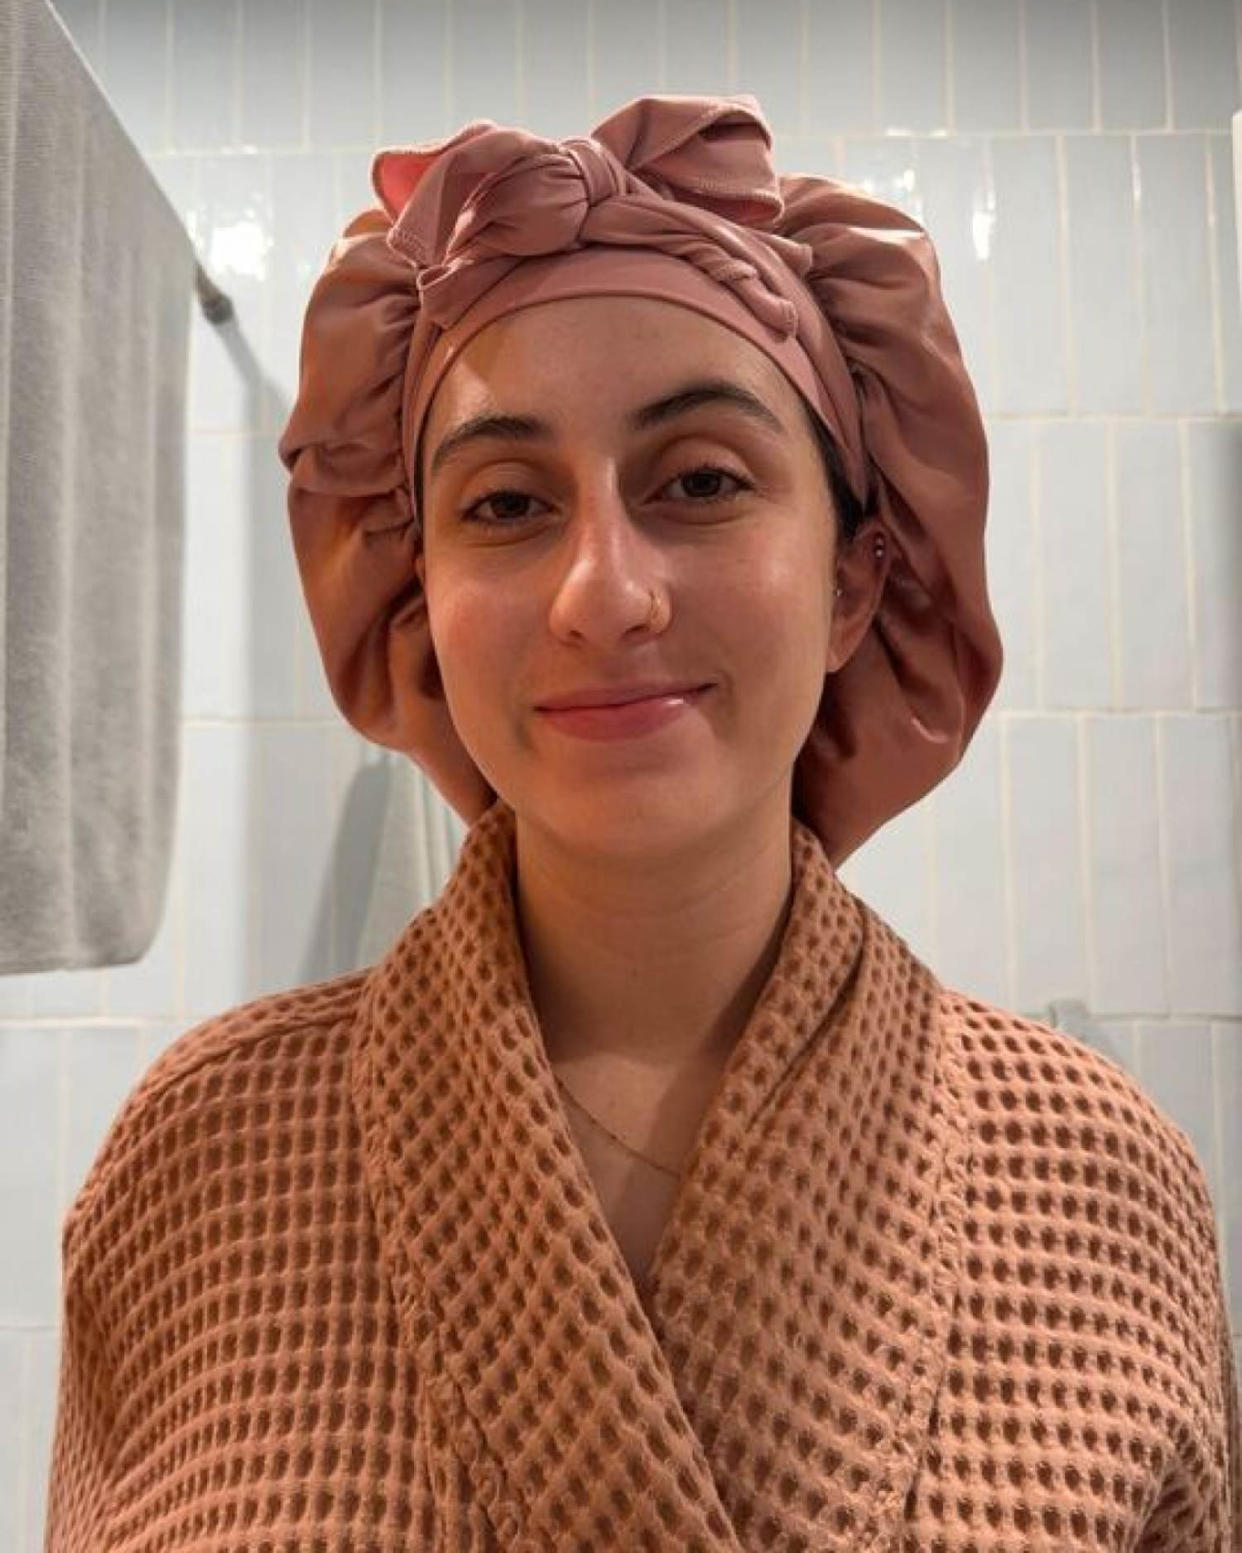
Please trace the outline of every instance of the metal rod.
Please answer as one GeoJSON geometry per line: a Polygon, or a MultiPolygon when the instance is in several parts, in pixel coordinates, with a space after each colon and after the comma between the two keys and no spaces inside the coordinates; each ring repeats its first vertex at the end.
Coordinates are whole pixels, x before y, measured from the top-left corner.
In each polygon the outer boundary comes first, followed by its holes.
{"type": "Polygon", "coordinates": [[[221,324],[234,317],[234,309],[230,298],[211,281],[200,264],[196,264],[196,287],[201,306],[206,317],[214,324],[221,324]]]}

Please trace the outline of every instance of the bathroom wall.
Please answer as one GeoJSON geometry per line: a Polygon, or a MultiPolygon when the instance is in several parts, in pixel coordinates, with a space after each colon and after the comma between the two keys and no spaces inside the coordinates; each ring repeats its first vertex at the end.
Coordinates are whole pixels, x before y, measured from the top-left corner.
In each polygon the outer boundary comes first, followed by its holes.
{"type": "MultiPolygon", "coordinates": [[[[777,167],[857,180],[918,215],[938,242],[947,293],[987,416],[995,481],[988,536],[991,587],[1008,654],[1002,687],[959,770],[849,861],[842,873],[947,981],[1007,1007],[1066,1024],[1128,1068],[1195,1143],[1214,1192],[1236,1328],[1242,1334],[1242,626],[1242,350],[1228,124],[1239,94],[1239,13],[1228,0],[384,0],[67,0],[57,9],[237,310],[237,327],[218,331],[194,309],[184,610],[182,788],[173,876],[164,926],[141,963],[103,970],[0,978],[0,1105],[8,1127],[0,1189],[0,1396],[0,1547],[39,1550],[58,1358],[59,1224],[123,1096],[161,1047],[196,1022],[240,1001],[358,965],[380,798],[393,763],[350,734],[325,690],[288,543],[277,441],[296,383],[301,309],[333,239],[349,216],[373,202],[367,171],[378,145],[439,137],[480,115],[554,135],[579,133],[639,92],[754,92],[775,130],[777,167]]],[[[430,792],[447,844],[411,900],[413,910],[440,887],[462,829],[430,792]]]]}

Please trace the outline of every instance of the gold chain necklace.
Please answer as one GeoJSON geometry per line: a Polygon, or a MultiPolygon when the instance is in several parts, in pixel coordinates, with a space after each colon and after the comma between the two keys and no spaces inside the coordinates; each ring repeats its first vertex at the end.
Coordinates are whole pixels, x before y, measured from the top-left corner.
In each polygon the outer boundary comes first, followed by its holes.
{"type": "Polygon", "coordinates": [[[629,1154],[662,1173],[674,1179],[680,1179],[680,1172],[663,1165],[636,1150],[617,1135],[590,1112],[575,1098],[558,1075],[553,1074],[562,1092],[573,1106],[592,1123],[629,1154]]]}

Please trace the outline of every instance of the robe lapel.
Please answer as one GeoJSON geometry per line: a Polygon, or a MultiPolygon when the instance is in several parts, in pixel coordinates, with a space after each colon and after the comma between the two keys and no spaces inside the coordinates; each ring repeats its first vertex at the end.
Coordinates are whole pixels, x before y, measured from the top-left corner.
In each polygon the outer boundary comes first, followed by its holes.
{"type": "Polygon", "coordinates": [[[652,1264],[649,1318],[614,1240],[562,1107],[530,997],[512,902],[513,814],[499,801],[468,832],[452,880],[368,976],[351,1039],[351,1079],[365,1143],[367,1175],[402,1326],[433,1414],[505,1549],[862,1549],[889,1545],[925,1439],[958,1279],[965,1156],[960,1070],[937,1017],[937,983],[888,928],[841,885],[812,832],[793,822],[794,896],[779,956],[710,1104],[652,1264]]]}

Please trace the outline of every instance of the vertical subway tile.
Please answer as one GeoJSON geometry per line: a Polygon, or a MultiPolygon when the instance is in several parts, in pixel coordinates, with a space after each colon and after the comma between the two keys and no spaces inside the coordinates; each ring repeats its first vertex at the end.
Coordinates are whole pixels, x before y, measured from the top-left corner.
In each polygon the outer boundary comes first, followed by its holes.
{"type": "Polygon", "coordinates": [[[127,0],[126,5],[108,5],[105,15],[102,82],[108,98],[130,137],[145,155],[169,150],[169,0],[127,0]]]}
{"type": "Polygon", "coordinates": [[[756,95],[774,132],[797,133],[803,124],[802,70],[804,59],[802,31],[803,0],[737,0],[736,82],[734,90],[756,95]]]}
{"type": "Polygon", "coordinates": [[[218,0],[208,7],[193,0],[172,0],[171,101],[171,144],[175,149],[219,151],[236,145],[236,105],[238,94],[238,0],[218,0]]]}
{"type": "Polygon", "coordinates": [[[1242,703],[1242,617],[1238,603],[1239,584],[1242,579],[1242,524],[1238,523],[1242,505],[1242,424],[1234,420],[1213,419],[1186,423],[1189,472],[1194,623],[1194,703],[1201,708],[1237,709],[1242,703]]]}
{"type": "Polygon", "coordinates": [[[1163,833],[1165,840],[1172,1007],[1182,1013],[1227,1016],[1242,1015],[1242,926],[1235,855],[1226,840],[1238,820],[1233,812],[1230,737],[1226,717],[1201,714],[1172,714],[1158,720],[1163,833]]]}
{"type": "Polygon", "coordinates": [[[1214,1204],[1221,1200],[1221,1184],[1217,1167],[1217,1133],[1215,1115],[1212,1027],[1207,1021],[1174,1020],[1160,1023],[1142,1023],[1139,1027],[1139,1081],[1158,1107],[1186,1135],[1204,1171],[1214,1204]]]}
{"type": "Polygon", "coordinates": [[[728,0],[678,0],[664,8],[664,91],[672,94],[705,95],[727,94],[731,91],[728,46],[730,26],[728,0]]]}
{"type": "Polygon", "coordinates": [[[297,701],[294,648],[295,620],[306,608],[285,510],[288,477],[265,438],[245,439],[245,491],[242,508],[248,554],[247,570],[254,583],[247,593],[249,656],[249,710],[254,717],[287,718],[296,715],[297,701]]]}
{"type": "Polygon", "coordinates": [[[255,934],[250,876],[255,862],[255,773],[252,735],[245,726],[235,723],[184,727],[178,845],[185,860],[184,930],[185,934],[184,1013],[188,1026],[246,1000],[253,982],[255,934]]]}
{"type": "Polygon", "coordinates": [[[1136,1033],[1134,1021],[1101,1019],[1092,1023],[1092,1029],[1101,1032],[1095,1047],[1120,1066],[1132,1076],[1136,1076],[1138,1066],[1136,1033]]]}
{"type": "Polygon", "coordinates": [[[238,437],[192,432],[187,439],[185,552],[182,606],[182,657],[181,692],[184,717],[243,716],[248,709],[251,653],[249,597],[252,584],[247,544],[244,442],[238,437]]]}
{"type": "Polygon", "coordinates": [[[1120,654],[1120,705],[1125,708],[1188,709],[1193,705],[1189,640],[1189,574],[1184,535],[1180,448],[1176,425],[1172,421],[1130,420],[1117,422],[1115,433],[1116,481],[1115,536],[1117,559],[1120,654]]]}
{"type": "Polygon", "coordinates": [[[105,972],[105,1011],[111,1017],[131,1017],[172,1016],[178,1007],[179,977],[181,879],[174,839],[174,854],[171,860],[163,912],[152,945],[138,962],[109,966],[105,972]]]}
{"type": "Polygon", "coordinates": [[[1168,39],[1172,96],[1171,121],[1174,128],[1228,128],[1233,113],[1239,106],[1238,46],[1233,6],[1226,0],[1168,0],[1168,39]]]}
{"type": "Polygon", "coordinates": [[[1144,403],[1142,316],[1131,138],[1125,135],[1067,136],[1064,143],[1067,202],[1071,327],[1076,405],[1080,411],[1138,412],[1144,403]]]}
{"type": "Polygon", "coordinates": [[[380,50],[378,73],[380,140],[383,145],[405,145],[448,137],[455,127],[449,124],[447,105],[447,70],[448,0],[380,0],[378,19],[380,50]]]}
{"type": "Polygon", "coordinates": [[[322,657],[308,611],[300,610],[295,619],[293,648],[295,681],[298,715],[303,717],[339,719],[342,715],[333,698],[322,657]]]}
{"type": "Polygon", "coordinates": [[[37,1019],[55,1018],[59,1019],[90,1018],[102,1014],[106,972],[101,969],[88,968],[37,973],[31,977],[31,1012],[37,1019]]]}
{"type": "Polygon", "coordinates": [[[517,116],[518,0],[452,0],[449,7],[450,99],[450,123],[454,129],[470,120],[485,117],[501,124],[514,124],[517,116]]]}
{"type": "Polygon", "coordinates": [[[243,144],[261,147],[302,145],[305,131],[307,42],[306,0],[241,0],[241,41],[240,138],[243,144]]]}
{"type": "Polygon", "coordinates": [[[1030,129],[1086,129],[1092,126],[1094,109],[1091,0],[1023,0],[1023,14],[1026,72],[1027,122],[1030,129]]]}
{"type": "Polygon", "coordinates": [[[662,91],[661,28],[662,0],[626,0],[624,6],[598,2],[592,9],[593,32],[591,46],[594,87],[593,123],[610,115],[633,97],[662,91]]]}
{"type": "Polygon", "coordinates": [[[192,239],[197,242],[199,234],[197,228],[199,201],[199,170],[201,159],[194,155],[163,154],[147,157],[148,164],[162,191],[190,232],[192,239]]]}
{"type": "Polygon", "coordinates": [[[1066,375],[1065,306],[1060,250],[1061,202],[1054,138],[1043,135],[991,141],[990,148],[996,204],[993,256],[997,374],[992,409],[1013,412],[1063,411],[1068,408],[1066,375]]]}
{"type": "Polygon", "coordinates": [[[1086,962],[1076,723],[1071,716],[1010,716],[1004,720],[1009,794],[1008,822],[1012,878],[1016,978],[1015,995],[1019,1011],[1032,1013],[1058,998],[1088,1000],[1088,970],[1086,962]]]}
{"type": "Polygon", "coordinates": [[[1145,129],[1165,126],[1167,117],[1164,28],[1162,0],[1096,0],[1101,125],[1106,129],[1145,129]]]}
{"type": "Polygon", "coordinates": [[[945,0],[877,0],[879,33],[879,106],[881,128],[908,132],[946,129],[948,124],[946,83],[947,73],[947,33],[945,0]]]}
{"type": "MultiPolygon", "coordinates": [[[[341,232],[353,217],[365,208],[375,208],[380,203],[373,187],[371,173],[376,147],[368,147],[355,150],[339,150],[330,154],[335,170],[332,193],[335,201],[334,223],[336,232],[341,232]]],[[[325,249],[323,261],[328,257],[325,249]]]]}
{"type": "Polygon", "coordinates": [[[280,990],[326,978],[331,951],[330,878],[335,831],[331,806],[332,766],[329,732],[322,726],[281,725],[254,729],[255,750],[260,769],[256,865],[261,890],[257,904],[258,940],[257,984],[264,992],[280,990]]]}
{"type": "Polygon", "coordinates": [[[533,133],[555,139],[587,133],[592,123],[589,96],[588,42],[589,8],[577,0],[523,0],[521,12],[521,94],[518,110],[521,124],[533,133]]]}
{"type": "Polygon", "coordinates": [[[869,132],[877,129],[875,55],[876,29],[876,0],[817,0],[807,6],[806,123],[809,133],[826,133],[840,131],[869,132]]]}
{"type": "Polygon", "coordinates": [[[1160,1013],[1168,1008],[1165,938],[1161,898],[1154,724],[1147,717],[1097,716],[1086,719],[1088,886],[1090,940],[1092,949],[1090,1007],[1099,1014],[1160,1013]]]}
{"type": "Polygon", "coordinates": [[[808,174],[820,177],[838,178],[842,176],[843,155],[839,137],[824,135],[805,137],[774,134],[772,156],[774,165],[783,172],[795,170],[800,174],[808,174]]]}
{"type": "Polygon", "coordinates": [[[53,1325],[57,1309],[59,1226],[57,1220],[57,1140],[59,1136],[59,1031],[49,1026],[29,1027],[0,1027],[0,1112],[5,1118],[5,1168],[0,1173],[0,1219],[5,1231],[5,1256],[0,1259],[0,1327],[53,1325]]]}
{"type": "MultiPolygon", "coordinates": [[[[268,359],[267,256],[271,241],[270,158],[265,154],[244,153],[210,156],[201,159],[194,224],[200,254],[210,276],[230,296],[236,316],[236,330],[260,360],[268,359]]],[[[235,355],[229,347],[231,333],[218,329],[195,307],[191,335],[190,427],[198,430],[259,430],[264,399],[253,374],[240,373],[235,355]]]]}
{"type": "Polygon", "coordinates": [[[1019,0],[950,0],[951,38],[950,51],[953,92],[953,120],[956,132],[1018,129],[1021,122],[1021,98],[1019,42],[1019,0]]]}
{"type": "Polygon", "coordinates": [[[1099,708],[1111,705],[1114,613],[1107,519],[1107,428],[1102,422],[1050,421],[1040,428],[1038,440],[1038,530],[1040,538],[1042,705],[1051,708],[1099,708]]]}
{"type": "Polygon", "coordinates": [[[1237,232],[1232,143],[1230,134],[1211,134],[1207,138],[1212,195],[1211,239],[1214,253],[1217,297],[1217,343],[1220,356],[1221,409],[1227,414],[1242,412],[1242,315],[1240,299],[1237,232]]]}
{"type": "Polygon", "coordinates": [[[1009,1006],[1011,996],[1008,973],[1008,935],[1002,824],[999,720],[989,716],[981,722],[960,764],[930,795],[934,841],[933,901],[936,954],[935,972],[946,984],[998,1005],[1009,1006]]]}
{"type": "Polygon", "coordinates": [[[859,186],[878,199],[895,206],[918,221],[922,221],[922,206],[918,185],[913,140],[902,135],[866,138],[850,138],[845,141],[843,171],[846,180],[859,186]]]}
{"type": "Polygon", "coordinates": [[[982,404],[991,402],[993,384],[990,265],[994,209],[984,141],[961,136],[921,139],[915,143],[916,183],[920,193],[924,223],[935,244],[942,273],[942,287],[966,365],[982,404]]]}
{"type": "Polygon", "coordinates": [[[1136,148],[1140,188],[1144,281],[1144,312],[1148,354],[1150,402],[1153,410],[1176,413],[1215,410],[1216,396],[1207,217],[1207,166],[1204,136],[1189,134],[1137,136],[1136,148]]]}
{"type": "Polygon", "coordinates": [[[849,889],[872,906],[904,940],[915,955],[934,966],[938,959],[934,943],[933,872],[931,861],[932,813],[930,804],[922,801],[900,812],[876,832],[848,859],[841,876],[849,889]]]}
{"type": "Polygon", "coordinates": [[[61,1185],[57,1209],[58,1219],[67,1213],[82,1187],[116,1115],[140,1076],[138,1031],[135,1025],[98,1026],[60,1031],[68,1097],[65,1155],[59,1174],[61,1185]]]}
{"type": "MultiPolygon", "coordinates": [[[[273,418],[283,426],[298,390],[301,340],[308,298],[340,231],[336,221],[332,158],[325,152],[304,153],[294,152],[273,159],[271,247],[268,257],[271,353],[267,376],[280,401],[273,418]]],[[[369,203],[364,195],[357,200],[357,210],[378,202],[372,191],[369,203]]]]}
{"type": "Polygon", "coordinates": [[[377,138],[376,25],[377,0],[355,0],[347,7],[334,0],[307,0],[308,39],[308,132],[311,145],[318,148],[351,143],[372,144],[377,138]]]}
{"type": "Polygon", "coordinates": [[[985,536],[986,561],[989,594],[1004,646],[1004,669],[994,704],[998,708],[1030,709],[1037,705],[1037,586],[1038,574],[1034,504],[1034,433],[1030,422],[1014,420],[990,420],[987,426],[990,462],[990,501],[985,536]]]}

